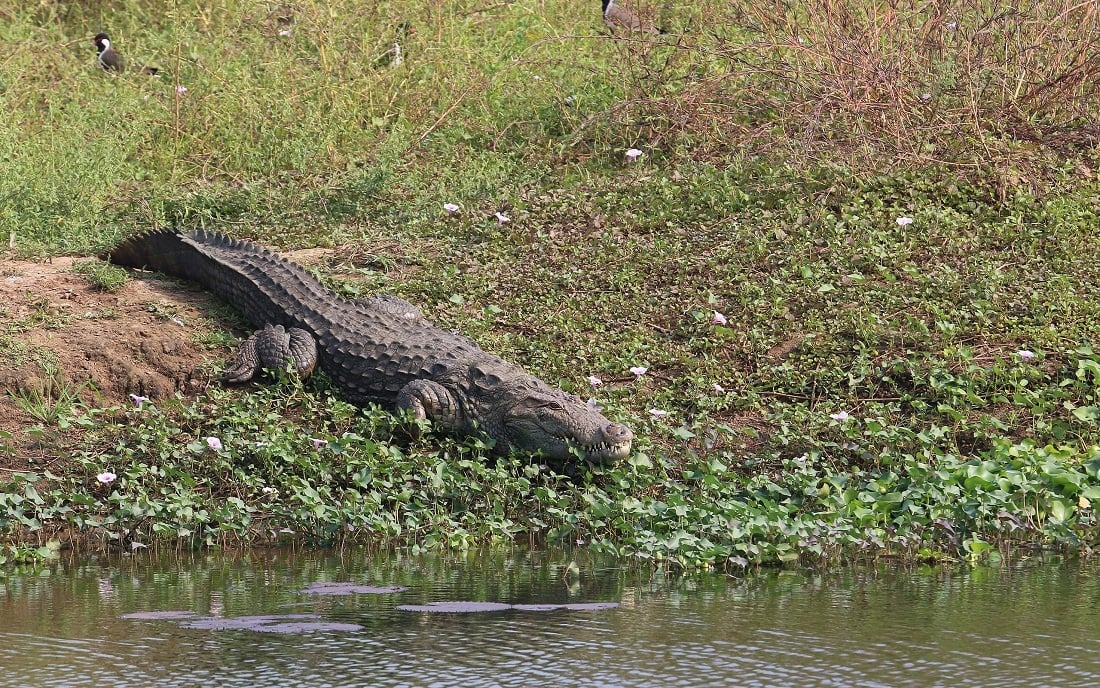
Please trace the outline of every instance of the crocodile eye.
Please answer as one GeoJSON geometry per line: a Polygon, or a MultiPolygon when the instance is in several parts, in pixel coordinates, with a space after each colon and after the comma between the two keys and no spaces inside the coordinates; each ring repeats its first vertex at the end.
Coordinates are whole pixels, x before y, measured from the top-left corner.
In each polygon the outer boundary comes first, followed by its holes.
{"type": "Polygon", "coordinates": [[[552,419],[560,415],[564,411],[564,407],[560,404],[556,403],[551,403],[538,407],[537,414],[540,419],[552,419]]]}

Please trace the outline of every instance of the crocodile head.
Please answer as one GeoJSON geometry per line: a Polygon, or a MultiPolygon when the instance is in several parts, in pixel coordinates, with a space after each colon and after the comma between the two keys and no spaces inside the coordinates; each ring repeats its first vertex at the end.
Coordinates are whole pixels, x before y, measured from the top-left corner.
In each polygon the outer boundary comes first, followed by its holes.
{"type": "Polygon", "coordinates": [[[540,454],[549,460],[566,463],[580,458],[595,464],[607,464],[629,455],[633,437],[632,431],[624,425],[610,421],[592,406],[567,393],[538,384],[524,387],[522,394],[510,395],[509,403],[496,405],[501,412],[495,422],[483,426],[496,441],[497,451],[506,452],[513,450],[540,454]]]}

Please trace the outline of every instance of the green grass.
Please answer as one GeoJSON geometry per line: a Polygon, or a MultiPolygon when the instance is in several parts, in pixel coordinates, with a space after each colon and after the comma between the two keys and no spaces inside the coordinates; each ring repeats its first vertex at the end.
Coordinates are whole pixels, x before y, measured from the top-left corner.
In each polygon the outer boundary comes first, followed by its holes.
{"type": "Polygon", "coordinates": [[[83,276],[94,288],[109,292],[116,292],[122,289],[129,281],[129,274],[123,269],[100,261],[91,260],[73,262],[72,271],[83,276]]]}
{"type": "Polygon", "coordinates": [[[552,383],[598,402],[638,434],[638,452],[622,466],[571,483],[523,460],[486,465],[477,446],[433,436],[410,444],[380,416],[341,407],[319,383],[161,404],[163,415],[114,410],[70,447],[76,459],[49,487],[17,478],[8,487],[7,524],[31,532],[74,523],[114,538],[124,530],[200,543],[268,538],[284,526],[321,542],[349,536],[453,547],[511,538],[581,539],[618,553],[697,566],[893,551],[912,556],[983,556],[1022,539],[1087,549],[1096,544],[1097,356],[1098,217],[1096,77],[1098,17],[1089,6],[1058,3],[1004,13],[980,0],[929,10],[861,3],[842,16],[813,1],[784,16],[757,2],[701,2],[668,10],[672,35],[654,42],[607,37],[595,8],[569,3],[299,3],[289,25],[254,2],[161,8],[139,3],[122,17],[76,6],[8,7],[0,35],[11,48],[0,95],[7,117],[0,120],[0,226],[15,234],[16,254],[94,253],[127,234],[170,223],[209,226],[280,248],[337,247],[320,275],[348,296],[388,290],[409,299],[440,327],[458,330],[552,383]],[[106,28],[132,64],[157,64],[164,77],[95,71],[91,36],[106,28]],[[414,27],[400,67],[375,68],[374,60],[404,20],[414,27]],[[295,442],[319,434],[342,449],[331,456],[295,442]],[[216,456],[203,449],[203,437],[220,436],[229,448],[216,456]],[[123,476],[111,487],[93,480],[106,467],[123,476]],[[28,512],[29,487],[50,497],[28,512]],[[630,165],[623,153],[632,146],[646,154],[630,165]],[[448,201],[463,208],[454,218],[441,212],[448,201]],[[269,441],[270,453],[245,449],[269,441]]]}

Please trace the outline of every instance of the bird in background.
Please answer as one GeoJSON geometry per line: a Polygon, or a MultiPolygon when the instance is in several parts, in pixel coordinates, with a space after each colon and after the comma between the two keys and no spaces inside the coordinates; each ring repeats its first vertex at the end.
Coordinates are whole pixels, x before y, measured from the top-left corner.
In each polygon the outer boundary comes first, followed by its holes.
{"type": "MultiPolygon", "coordinates": [[[[125,68],[125,62],[121,54],[116,50],[112,46],[111,40],[108,34],[101,32],[96,35],[93,40],[97,51],[97,66],[106,71],[115,72],[122,72],[125,68]]],[[[141,71],[152,76],[156,76],[160,70],[155,67],[144,67],[141,71]]]]}
{"type": "Polygon", "coordinates": [[[403,64],[404,60],[404,52],[402,43],[411,36],[416,34],[416,29],[408,22],[402,22],[395,27],[392,41],[384,52],[382,52],[374,61],[374,67],[397,67],[403,64]]]}
{"type": "Polygon", "coordinates": [[[618,30],[625,30],[629,32],[637,32],[649,34],[661,34],[665,32],[658,28],[651,22],[647,21],[642,18],[626,4],[626,0],[602,0],[603,19],[606,26],[613,31],[618,30]]]}

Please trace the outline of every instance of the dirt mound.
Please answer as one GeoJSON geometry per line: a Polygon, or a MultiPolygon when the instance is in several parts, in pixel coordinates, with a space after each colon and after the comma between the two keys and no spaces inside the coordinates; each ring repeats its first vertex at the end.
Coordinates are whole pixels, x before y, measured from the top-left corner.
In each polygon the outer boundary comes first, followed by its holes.
{"type": "Polygon", "coordinates": [[[226,329],[209,310],[216,300],[203,291],[152,276],[133,279],[114,294],[92,286],[84,276],[72,272],[72,258],[57,258],[45,263],[5,260],[0,263],[0,429],[15,432],[35,421],[14,400],[13,394],[30,397],[77,393],[85,403],[98,405],[129,404],[131,393],[156,401],[180,391],[190,394],[200,390],[212,379],[212,363],[231,354],[219,333],[226,329]]]}

